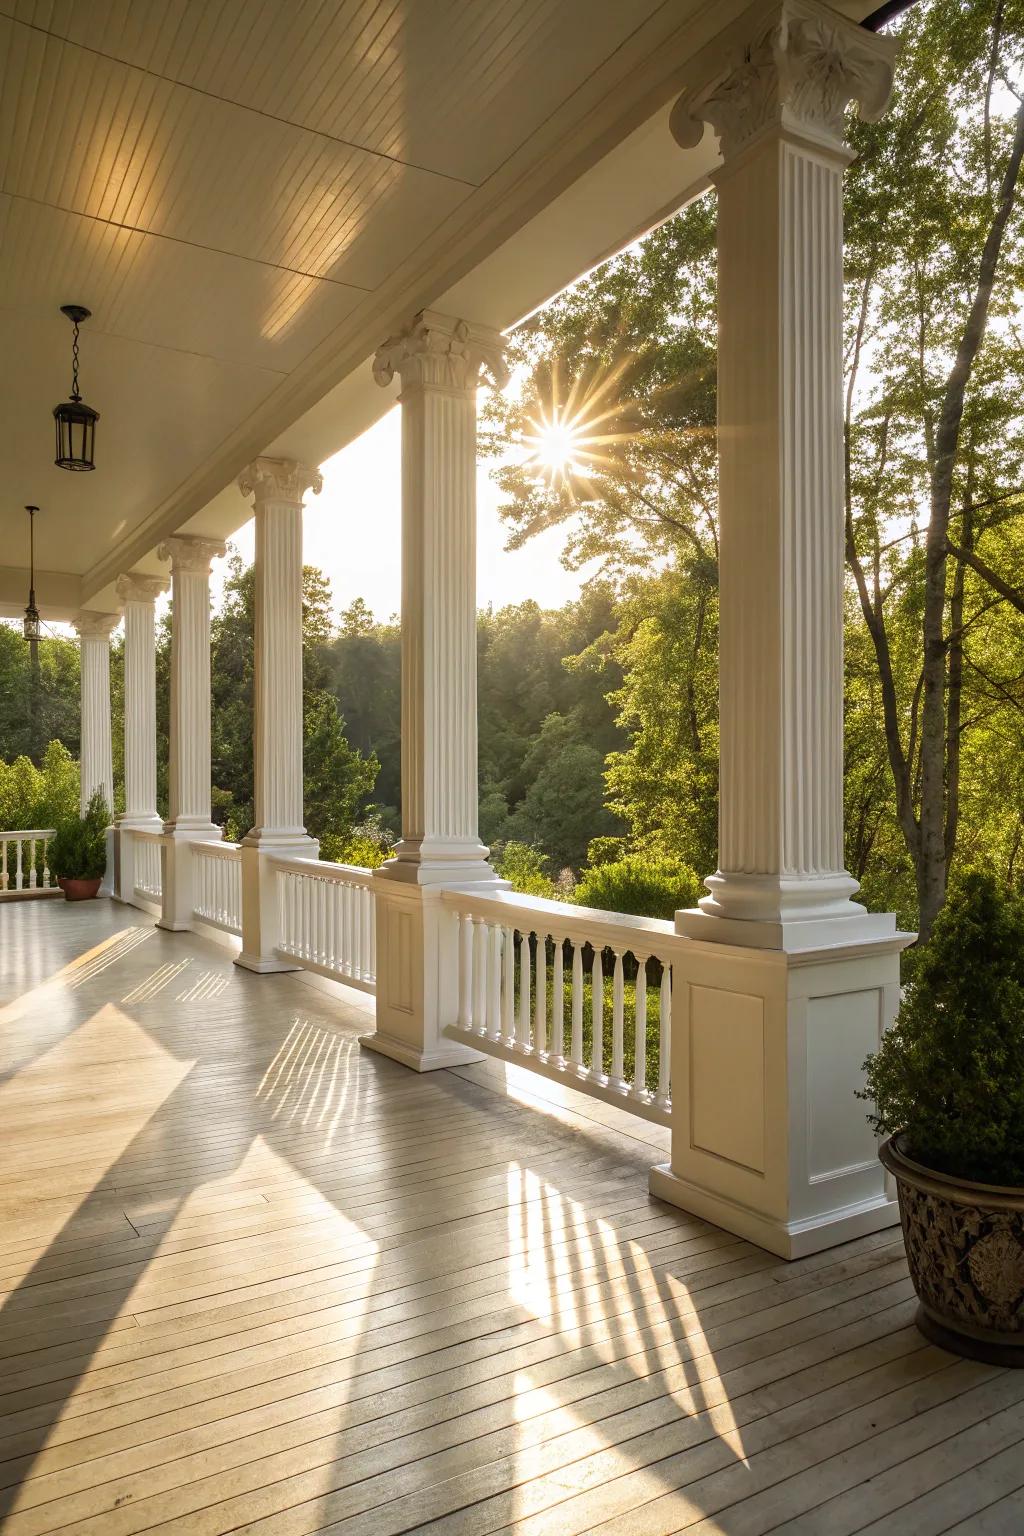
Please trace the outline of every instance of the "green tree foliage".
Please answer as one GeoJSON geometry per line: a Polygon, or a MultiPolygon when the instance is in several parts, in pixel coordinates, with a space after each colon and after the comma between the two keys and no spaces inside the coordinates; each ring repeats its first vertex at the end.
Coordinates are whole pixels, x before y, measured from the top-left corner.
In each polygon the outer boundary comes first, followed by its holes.
{"type": "Polygon", "coordinates": [[[953,887],[950,901],[939,915],[894,1027],[885,1034],[878,1052],[867,1061],[867,1090],[861,1096],[874,1102],[871,1124],[882,1134],[905,1132],[909,1155],[927,1166],[953,1176],[1001,1185],[1024,1186],[1024,903],[1019,896],[1005,893],[991,874],[970,873],[953,887]]]}
{"type": "Polygon", "coordinates": [[[39,767],[47,742],[60,740],[76,755],[79,747],[79,650],[74,640],[58,636],[46,636],[38,642],[39,674],[35,713],[33,718],[33,684],[30,660],[30,648],[23,638],[20,624],[0,622],[0,755],[9,762],[21,756],[29,757],[39,767]]]}
{"type": "MultiPolygon", "coordinates": [[[[1008,575],[1024,570],[1019,517],[1024,489],[1024,440],[1020,412],[1024,359],[1016,329],[1024,249],[1020,178],[1024,143],[1024,106],[1015,94],[1024,56],[1024,11],[1004,0],[933,0],[911,9],[899,24],[903,45],[893,104],[881,123],[852,125],[852,142],[859,155],[846,180],[847,356],[847,550],[861,618],[871,642],[878,684],[857,692],[853,706],[878,710],[892,785],[890,804],[913,868],[922,933],[927,933],[941,904],[965,815],[1007,733],[1019,743],[1021,614],[1006,610],[1008,575]]],[[[1012,845],[1022,820],[1020,777],[1002,815],[1015,829],[998,840],[1012,845]]]]}
{"type": "Polygon", "coordinates": [[[62,741],[51,740],[43,753],[41,768],[37,766],[26,756],[20,756],[10,763],[0,760],[0,829],[15,830],[54,828],[77,813],[80,792],[78,765],[62,741]]]}
{"type": "Polygon", "coordinates": [[[553,899],[559,894],[549,872],[550,862],[546,856],[529,844],[516,841],[510,841],[494,850],[494,867],[501,878],[509,881],[514,889],[523,894],[553,899]]]}

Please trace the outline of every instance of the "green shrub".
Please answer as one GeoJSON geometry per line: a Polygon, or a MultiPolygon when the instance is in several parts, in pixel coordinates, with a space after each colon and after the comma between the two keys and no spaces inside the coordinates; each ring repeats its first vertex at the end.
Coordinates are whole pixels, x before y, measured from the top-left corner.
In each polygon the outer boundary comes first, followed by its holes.
{"type": "Polygon", "coordinates": [[[908,1155],[938,1172],[981,1182],[1024,1187],[1024,902],[1003,890],[989,874],[971,873],[952,887],[907,992],[897,1021],[866,1065],[867,1089],[858,1096],[874,1101],[869,1120],[880,1135],[903,1131],[908,1155]]]}
{"type": "Polygon", "coordinates": [[[68,879],[95,879],[103,876],[106,866],[106,834],[110,812],[101,792],[96,791],[90,800],[85,816],[71,816],[60,822],[49,845],[49,865],[55,876],[68,879]]]}
{"type": "Polygon", "coordinates": [[[702,883],[693,870],[682,861],[663,856],[631,855],[584,870],[574,892],[574,900],[578,905],[633,915],[671,920],[676,910],[694,906],[703,892],[702,883]]]}
{"type": "Polygon", "coordinates": [[[549,860],[535,848],[524,842],[511,840],[502,847],[498,846],[494,849],[493,866],[502,879],[509,881],[515,891],[524,894],[553,899],[557,895],[555,884],[547,871],[549,860]]]}

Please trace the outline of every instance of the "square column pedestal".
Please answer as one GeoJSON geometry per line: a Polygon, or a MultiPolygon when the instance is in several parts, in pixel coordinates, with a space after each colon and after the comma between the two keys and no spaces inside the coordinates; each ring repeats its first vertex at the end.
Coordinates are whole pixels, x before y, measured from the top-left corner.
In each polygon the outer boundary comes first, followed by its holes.
{"type": "Polygon", "coordinates": [[[671,1163],[651,1170],[651,1193],[788,1259],[800,1257],[899,1221],[894,1191],[877,1158],[876,1139],[866,1119],[867,1104],[854,1096],[864,1063],[895,1016],[899,999],[899,954],[912,936],[893,932],[885,939],[791,952],[683,940],[673,970],[672,1096],[671,1163]]]}
{"type": "MultiPolygon", "coordinates": [[[[375,1031],[360,1038],[361,1044],[420,1072],[469,1064],[484,1059],[480,1053],[443,1035],[444,1028],[458,1017],[458,962],[456,925],[441,903],[444,886],[397,878],[386,868],[375,873],[377,983],[375,1031]]],[[[487,884],[488,891],[505,887],[494,879],[487,884]]]]}

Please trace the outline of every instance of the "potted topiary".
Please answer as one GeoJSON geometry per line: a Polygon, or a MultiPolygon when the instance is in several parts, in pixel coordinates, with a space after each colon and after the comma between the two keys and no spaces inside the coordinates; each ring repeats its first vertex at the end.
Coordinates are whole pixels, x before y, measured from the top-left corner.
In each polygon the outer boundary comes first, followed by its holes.
{"type": "Polygon", "coordinates": [[[918,1326],[928,1339],[963,1355],[1002,1365],[1024,1366],[1024,903],[986,874],[970,873],[951,890],[894,1025],[867,1064],[866,1098],[873,1101],[872,1126],[886,1137],[878,1155],[896,1181],[907,1256],[919,1303],[918,1326]]]}
{"type": "Polygon", "coordinates": [[[84,816],[69,818],[59,824],[48,848],[49,863],[68,901],[94,898],[97,894],[106,868],[106,834],[109,817],[108,808],[101,791],[93,794],[84,816]]]}

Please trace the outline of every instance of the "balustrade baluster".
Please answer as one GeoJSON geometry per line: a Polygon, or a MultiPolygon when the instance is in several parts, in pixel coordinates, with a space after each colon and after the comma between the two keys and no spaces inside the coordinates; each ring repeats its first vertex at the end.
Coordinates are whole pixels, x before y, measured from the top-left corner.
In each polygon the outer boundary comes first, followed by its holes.
{"type": "Polygon", "coordinates": [[[16,841],[17,860],[16,861],[16,880],[15,889],[20,892],[23,888],[23,851],[21,838],[16,841]]]}
{"type": "Polygon", "coordinates": [[[33,836],[30,843],[30,862],[29,889],[35,889],[37,885],[36,856],[36,840],[33,836]]]}
{"type": "Polygon", "coordinates": [[[659,1072],[658,1089],[655,1101],[660,1108],[668,1109],[670,1102],[672,994],[671,996],[671,967],[663,961],[662,977],[660,991],[659,1024],[659,1072]]]}
{"type": "Polygon", "coordinates": [[[546,1055],[548,1047],[547,1014],[547,976],[546,935],[539,931],[536,938],[536,967],[534,1017],[534,1048],[540,1055],[546,1055]]]}
{"type": "Polygon", "coordinates": [[[487,1008],[484,1032],[493,1041],[501,1038],[502,970],[503,929],[497,924],[489,926],[487,1008]]]}
{"type": "Polygon", "coordinates": [[[366,979],[376,978],[376,918],[375,901],[372,891],[366,891],[366,897],[368,920],[368,943],[366,959],[366,979]]]}
{"type": "Polygon", "coordinates": [[[592,995],[592,1035],[591,1074],[604,1081],[603,1062],[604,1011],[604,980],[603,957],[601,948],[595,944],[593,951],[593,959],[591,969],[592,995]]]}
{"type": "Polygon", "coordinates": [[[472,1023],[472,999],[474,936],[474,919],[471,914],[463,913],[459,915],[459,1002],[458,1023],[461,1030],[470,1031],[472,1023]]]}
{"type": "Polygon", "coordinates": [[[624,1069],[624,981],[623,958],[621,951],[614,950],[612,1021],[611,1066],[608,1085],[618,1088],[625,1088],[624,1069]]]}
{"type": "Polygon", "coordinates": [[[503,980],[501,1000],[501,1017],[500,1036],[509,1044],[514,1044],[515,964],[515,934],[512,928],[506,926],[503,930],[503,980]]]}
{"type": "Polygon", "coordinates": [[[7,852],[8,844],[5,838],[0,844],[0,888],[4,891],[8,890],[8,885],[7,852]]]}
{"type": "Polygon", "coordinates": [[[50,880],[50,870],[48,864],[48,838],[44,838],[42,854],[43,862],[43,869],[42,874],[43,886],[46,890],[52,888],[50,880]]]}
{"type": "Polygon", "coordinates": [[[487,976],[489,933],[485,919],[477,918],[474,929],[472,1009],[472,1026],[477,1033],[486,1034],[487,985],[487,976]]]}
{"type": "Polygon", "coordinates": [[[365,904],[364,899],[365,893],[361,887],[346,886],[351,904],[352,912],[353,943],[350,960],[350,973],[356,978],[361,979],[365,977],[364,951],[365,939],[365,904]]]}
{"type": "Polygon", "coordinates": [[[647,956],[635,955],[638,968],[635,987],[634,1077],[632,1094],[635,1098],[644,1099],[648,1098],[646,1083],[647,1015],[647,956]]]}
{"type": "Polygon", "coordinates": [[[584,1070],[583,1051],[583,995],[584,991],[583,968],[583,944],[574,938],[573,942],[570,1056],[571,1063],[581,1074],[584,1070]]]}
{"type": "Polygon", "coordinates": [[[353,975],[352,957],[355,952],[355,938],[356,924],[355,903],[353,897],[352,886],[341,885],[341,968],[345,975],[353,975]]]}
{"type": "Polygon", "coordinates": [[[563,974],[564,956],[563,949],[564,939],[558,934],[552,936],[554,948],[553,956],[551,1030],[549,1045],[549,1061],[554,1065],[562,1066],[564,1062],[564,978],[563,974]]]}
{"type": "Polygon", "coordinates": [[[521,1049],[529,1050],[530,1041],[531,954],[529,930],[520,933],[520,987],[517,1044],[521,1049]]]}

